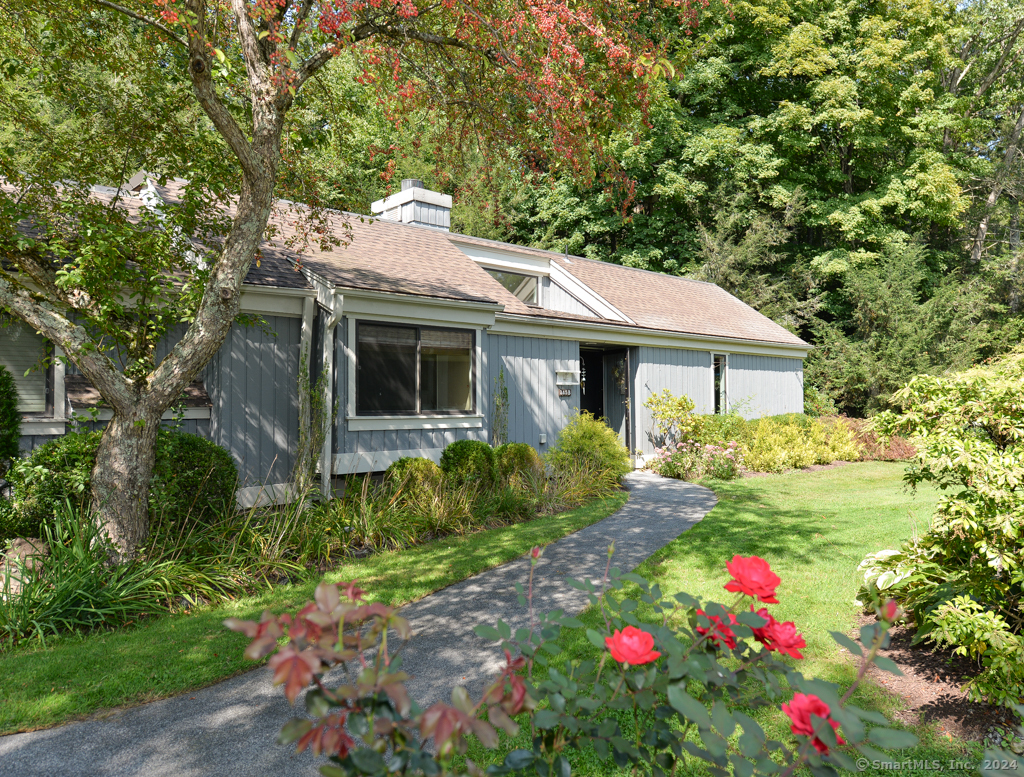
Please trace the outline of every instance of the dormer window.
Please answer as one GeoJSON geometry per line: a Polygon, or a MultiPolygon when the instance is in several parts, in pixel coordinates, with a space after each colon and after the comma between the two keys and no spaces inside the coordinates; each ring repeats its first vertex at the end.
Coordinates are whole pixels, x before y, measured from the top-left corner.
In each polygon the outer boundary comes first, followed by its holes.
{"type": "Polygon", "coordinates": [[[488,268],[486,271],[522,302],[528,305],[538,305],[538,277],[536,276],[496,270],[488,268]]]}

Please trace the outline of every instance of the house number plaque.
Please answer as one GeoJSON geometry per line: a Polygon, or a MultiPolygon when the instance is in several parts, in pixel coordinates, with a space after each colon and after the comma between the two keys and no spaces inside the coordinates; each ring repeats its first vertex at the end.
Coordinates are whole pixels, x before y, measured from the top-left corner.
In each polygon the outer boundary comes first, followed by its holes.
{"type": "Polygon", "coordinates": [[[568,397],[572,395],[572,391],[571,387],[558,387],[558,397],[568,397]]]}

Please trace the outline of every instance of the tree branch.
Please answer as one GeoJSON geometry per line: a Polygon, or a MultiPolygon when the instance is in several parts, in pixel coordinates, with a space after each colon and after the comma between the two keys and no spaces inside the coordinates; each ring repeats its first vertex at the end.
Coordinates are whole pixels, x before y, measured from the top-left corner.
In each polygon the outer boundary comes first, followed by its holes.
{"type": "Polygon", "coordinates": [[[206,13],[205,4],[202,0],[193,0],[188,4],[190,10],[194,12],[200,21],[196,27],[190,29],[188,38],[189,70],[197,100],[218,131],[225,140],[239,162],[245,175],[259,177],[261,170],[261,166],[248,139],[219,97],[213,84],[210,64],[203,27],[206,13]]]}
{"type": "Polygon", "coordinates": [[[94,4],[104,7],[135,19],[153,27],[161,32],[173,41],[186,48],[188,47],[186,41],[180,37],[166,26],[159,22],[137,13],[125,7],[107,0],[89,0],[94,4]]]}

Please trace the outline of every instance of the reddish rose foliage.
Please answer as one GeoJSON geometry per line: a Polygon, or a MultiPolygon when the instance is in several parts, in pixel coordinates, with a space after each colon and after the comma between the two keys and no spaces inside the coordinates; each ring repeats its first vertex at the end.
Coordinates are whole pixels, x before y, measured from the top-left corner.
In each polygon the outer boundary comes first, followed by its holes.
{"type": "Polygon", "coordinates": [[[653,650],[654,639],[652,635],[633,626],[627,626],[621,631],[615,630],[613,636],[605,638],[605,642],[613,658],[617,661],[633,665],[642,665],[655,660],[661,656],[661,652],[653,650]]]}
{"type": "MultiPolygon", "coordinates": [[[[810,737],[814,735],[814,724],[812,720],[812,716],[827,720],[834,730],[838,731],[839,723],[831,719],[829,706],[818,697],[812,694],[796,693],[789,704],[783,703],[782,708],[783,712],[791,719],[791,730],[796,735],[806,736],[810,737]]],[[[819,753],[826,754],[829,750],[828,745],[817,737],[813,737],[812,744],[819,753]]],[[[838,744],[845,744],[844,738],[836,734],[838,744]]]]}
{"type": "Polygon", "coordinates": [[[698,634],[702,636],[706,635],[711,632],[709,639],[716,644],[732,649],[736,647],[737,643],[735,634],[730,627],[738,623],[736,617],[732,613],[728,613],[729,624],[724,623],[720,617],[707,615],[703,610],[696,610],[697,614],[706,617],[713,625],[709,628],[704,628],[698,624],[695,628],[698,634]]]}
{"type": "Polygon", "coordinates": [[[726,566],[733,579],[724,586],[727,591],[738,592],[754,597],[762,602],[771,604],[778,603],[775,592],[782,579],[772,572],[768,563],[763,559],[756,556],[746,557],[735,555],[731,561],[727,562],[726,566]]]}
{"type": "Polygon", "coordinates": [[[761,643],[770,651],[776,651],[799,659],[804,658],[798,649],[806,647],[806,643],[801,634],[796,631],[795,622],[779,622],[770,614],[766,608],[762,608],[756,613],[769,622],[765,626],[752,629],[755,637],[761,643]]]}

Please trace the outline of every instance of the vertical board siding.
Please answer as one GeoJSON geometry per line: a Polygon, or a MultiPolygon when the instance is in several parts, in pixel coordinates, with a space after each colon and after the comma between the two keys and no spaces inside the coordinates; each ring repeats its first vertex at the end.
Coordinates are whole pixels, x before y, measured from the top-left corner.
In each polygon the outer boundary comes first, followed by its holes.
{"type": "Polygon", "coordinates": [[[541,285],[542,291],[540,303],[546,308],[575,315],[587,316],[600,318],[596,313],[559,285],[548,278],[543,278],[541,285]]]}
{"type": "Polygon", "coordinates": [[[728,358],[726,380],[728,405],[746,418],[803,412],[803,379],[802,360],[782,357],[730,354],[728,358]]]}
{"type": "Polygon", "coordinates": [[[636,423],[636,433],[633,446],[649,456],[660,443],[651,413],[644,403],[652,395],[667,389],[675,396],[686,395],[695,403],[695,413],[707,414],[714,411],[713,392],[712,359],[710,352],[643,346],[635,348],[637,362],[635,370],[634,389],[631,402],[636,423]]]}
{"type": "Polygon", "coordinates": [[[579,373],[579,345],[576,341],[521,337],[505,335],[488,335],[487,340],[488,377],[484,392],[493,391],[493,382],[503,367],[509,396],[508,441],[528,443],[542,452],[552,446],[558,434],[579,406],[579,385],[572,386],[572,396],[559,398],[555,372],[561,370],[579,373]],[[540,444],[540,434],[546,434],[547,444],[540,444]]]}
{"type": "Polygon", "coordinates": [[[220,350],[204,371],[203,378],[213,405],[209,434],[211,439],[231,452],[238,466],[241,488],[264,483],[285,483],[290,475],[298,440],[298,408],[297,383],[300,343],[301,319],[281,316],[265,316],[270,333],[265,333],[261,328],[233,326],[220,350]]]}

